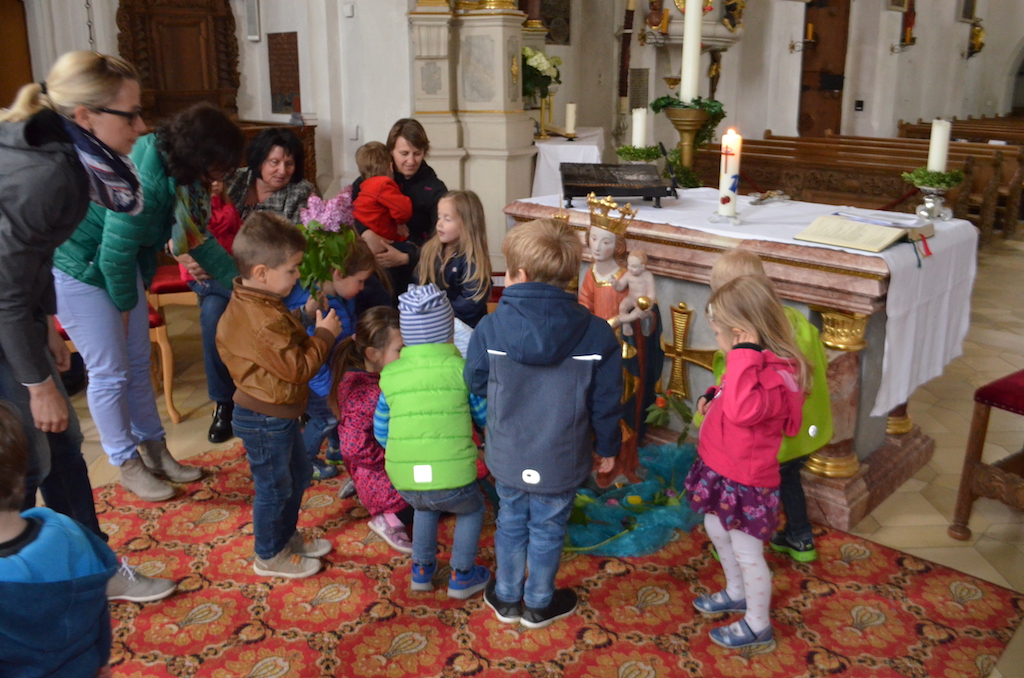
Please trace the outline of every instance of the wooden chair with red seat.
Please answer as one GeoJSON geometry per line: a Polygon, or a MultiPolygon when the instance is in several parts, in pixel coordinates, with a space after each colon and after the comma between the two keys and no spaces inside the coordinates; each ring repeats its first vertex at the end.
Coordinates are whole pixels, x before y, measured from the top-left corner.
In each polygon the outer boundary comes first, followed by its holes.
{"type": "MultiPolygon", "coordinates": [[[[173,386],[174,364],[173,352],[168,337],[167,327],[162,315],[150,304],[148,310],[151,343],[156,344],[160,353],[160,360],[159,377],[162,381],[167,413],[174,424],[180,423],[182,417],[173,402],[173,386]]],[[[55,327],[61,335],[70,351],[76,352],[77,350],[73,342],[55,317],[55,327]]],[[[155,383],[158,375],[151,374],[155,383]]]]}
{"type": "Polygon", "coordinates": [[[963,471],[952,524],[948,529],[948,534],[955,539],[968,540],[972,533],[967,526],[975,500],[979,497],[994,499],[1019,510],[1024,508],[1024,449],[993,464],[986,464],[981,461],[991,411],[993,407],[1024,416],[1024,369],[1015,373],[992,382],[976,390],[974,396],[975,403],[973,417],[965,455],[963,471]]]}
{"type": "Polygon", "coordinates": [[[177,264],[159,266],[147,294],[151,305],[158,310],[169,305],[186,305],[195,306],[197,302],[197,296],[181,278],[180,270],[177,264]]]}

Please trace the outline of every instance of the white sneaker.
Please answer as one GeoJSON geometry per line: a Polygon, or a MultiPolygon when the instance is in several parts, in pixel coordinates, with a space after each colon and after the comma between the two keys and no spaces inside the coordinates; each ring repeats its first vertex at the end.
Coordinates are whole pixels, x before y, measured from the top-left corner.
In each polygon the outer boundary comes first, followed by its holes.
{"type": "Polygon", "coordinates": [[[137,572],[135,568],[128,564],[128,557],[122,557],[121,566],[107,584],[106,593],[108,600],[119,600],[142,603],[156,601],[165,598],[173,593],[177,585],[174,581],[166,579],[150,578],[137,572]]]}
{"type": "Polygon", "coordinates": [[[257,556],[254,561],[254,570],[256,574],[269,577],[283,577],[292,579],[308,577],[314,575],[320,570],[321,562],[318,558],[310,558],[294,553],[287,544],[277,555],[265,560],[257,556]]]}
{"type": "Polygon", "coordinates": [[[327,555],[333,548],[331,542],[325,539],[311,539],[304,537],[297,529],[287,545],[294,553],[304,557],[317,558],[327,555]]]}

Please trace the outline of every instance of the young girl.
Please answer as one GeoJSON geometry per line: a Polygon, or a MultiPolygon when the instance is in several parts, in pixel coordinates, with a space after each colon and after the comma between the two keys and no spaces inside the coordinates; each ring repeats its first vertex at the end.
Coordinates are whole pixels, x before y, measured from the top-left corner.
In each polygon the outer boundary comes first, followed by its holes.
{"type": "Polygon", "coordinates": [[[412,546],[404,525],[412,522],[413,510],[393,487],[385,470],[385,451],[374,438],[373,427],[374,412],[380,395],[379,374],[384,367],[398,358],[402,345],[398,311],[390,307],[378,306],[368,310],[359,318],[354,335],[344,340],[335,352],[332,362],[331,408],[337,418],[341,454],[348,468],[360,501],[370,513],[369,527],[399,552],[412,553],[412,546]]]}
{"type": "Polygon", "coordinates": [[[685,482],[692,509],[705,514],[705,528],[719,556],[726,578],[726,590],[698,597],[693,604],[702,613],[745,612],[743,619],[710,632],[711,641],[725,648],[740,648],[767,645],[774,641],[770,618],[771,576],[763,554],[764,541],[772,536],[778,521],[780,475],[777,456],[784,435],[793,436],[800,430],[803,400],[810,374],[807,362],[794,340],[790,324],[775,293],[763,277],[741,275],[713,292],[706,310],[720,348],[726,355],[726,369],[721,387],[697,406],[705,415],[698,443],[699,456],[685,482]]]}
{"type": "Polygon", "coordinates": [[[486,305],[491,291],[491,271],[483,207],[478,196],[472,191],[450,191],[438,201],[438,216],[435,235],[424,244],[416,273],[417,281],[422,285],[433,283],[445,291],[454,311],[456,322],[456,344],[464,356],[470,333],[487,312],[486,305]]]}

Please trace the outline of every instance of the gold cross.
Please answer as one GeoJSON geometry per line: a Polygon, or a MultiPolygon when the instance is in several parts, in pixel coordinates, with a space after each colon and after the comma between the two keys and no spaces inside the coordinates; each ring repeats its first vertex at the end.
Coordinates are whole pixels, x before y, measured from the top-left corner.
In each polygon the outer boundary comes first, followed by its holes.
{"type": "Polygon", "coordinates": [[[690,325],[694,311],[688,308],[684,301],[670,308],[672,312],[673,344],[669,344],[662,339],[662,347],[666,356],[672,360],[671,372],[668,387],[665,392],[667,396],[678,396],[684,399],[689,399],[690,391],[686,363],[689,362],[709,370],[713,370],[713,359],[716,351],[704,349],[690,349],[686,347],[690,325]]]}

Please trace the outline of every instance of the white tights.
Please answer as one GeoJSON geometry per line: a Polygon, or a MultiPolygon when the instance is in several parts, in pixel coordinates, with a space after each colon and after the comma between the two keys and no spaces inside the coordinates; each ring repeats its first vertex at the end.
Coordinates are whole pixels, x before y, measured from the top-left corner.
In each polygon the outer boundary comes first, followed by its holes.
{"type": "Polygon", "coordinates": [[[716,549],[726,577],[726,594],[735,601],[746,599],[747,611],[744,618],[754,634],[762,631],[770,625],[771,574],[764,557],[764,541],[738,530],[727,530],[717,515],[709,513],[705,515],[705,529],[716,549]]]}

